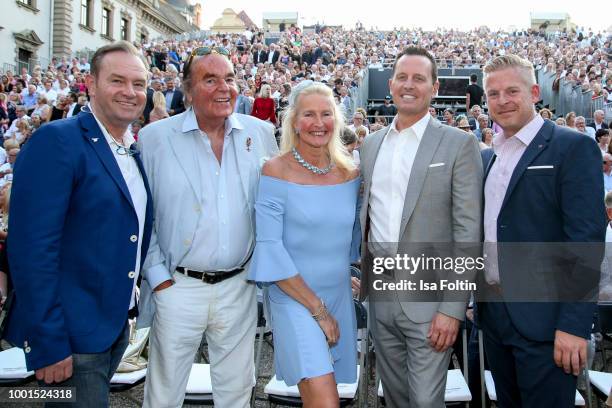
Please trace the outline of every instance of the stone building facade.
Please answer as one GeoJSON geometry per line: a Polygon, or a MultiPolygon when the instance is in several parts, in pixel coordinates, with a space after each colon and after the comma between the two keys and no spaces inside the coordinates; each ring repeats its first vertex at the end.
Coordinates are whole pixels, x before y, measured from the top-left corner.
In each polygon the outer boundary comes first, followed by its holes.
{"type": "Polygon", "coordinates": [[[30,71],[37,63],[46,68],[53,57],[60,59],[75,56],[89,56],[99,47],[117,40],[123,39],[133,42],[147,42],[153,39],[172,36],[199,30],[165,0],[3,0],[4,7],[0,16],[0,63],[0,70],[5,71],[9,70],[16,71],[26,66],[30,71]]]}

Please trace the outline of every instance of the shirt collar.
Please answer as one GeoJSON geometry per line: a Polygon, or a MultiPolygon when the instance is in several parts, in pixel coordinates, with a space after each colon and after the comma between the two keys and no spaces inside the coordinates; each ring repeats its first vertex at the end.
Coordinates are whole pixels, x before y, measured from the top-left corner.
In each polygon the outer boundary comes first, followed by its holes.
{"type": "MultiPolygon", "coordinates": [[[[182,132],[185,133],[196,130],[200,130],[198,125],[196,116],[194,111],[191,106],[186,112],[186,116],[184,122],[183,120],[182,132]]],[[[232,114],[226,119],[225,124],[225,134],[228,135],[234,129],[242,130],[244,127],[235,114],[232,114]]]]}
{"type": "Polygon", "coordinates": [[[535,114],[533,119],[517,132],[515,135],[508,139],[505,138],[503,130],[496,135],[495,135],[492,143],[494,152],[497,153],[499,148],[508,140],[512,139],[514,140],[518,140],[526,146],[528,146],[535,137],[543,125],[545,120],[539,115],[535,114]]]}
{"type": "MultiPolygon", "coordinates": [[[[100,121],[95,114],[92,106],[88,103],[88,107],[90,111],[97,123],[108,144],[113,146],[113,144],[118,145],[116,141],[110,134],[105,127],[100,121]]],[[[123,140],[124,144],[123,146],[128,148],[134,144],[135,140],[128,127],[125,132],[123,136],[123,140]]]]}
{"type": "Polygon", "coordinates": [[[401,132],[398,131],[396,125],[398,116],[396,115],[393,120],[391,124],[390,130],[396,133],[400,134],[408,129],[412,129],[416,135],[418,141],[420,141],[423,136],[429,122],[431,116],[428,111],[425,115],[410,127],[405,129],[401,132]]]}

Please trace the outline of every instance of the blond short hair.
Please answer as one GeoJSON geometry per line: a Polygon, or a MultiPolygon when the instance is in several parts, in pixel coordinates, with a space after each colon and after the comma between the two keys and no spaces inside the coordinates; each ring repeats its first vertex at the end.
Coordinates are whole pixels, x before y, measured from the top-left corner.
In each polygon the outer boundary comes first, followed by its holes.
{"type": "Polygon", "coordinates": [[[507,54],[509,55],[499,56],[494,58],[485,65],[483,69],[484,75],[483,80],[483,84],[485,83],[489,74],[502,70],[512,68],[518,69],[525,74],[524,77],[529,86],[536,84],[536,80],[534,68],[531,62],[514,54],[507,54]]]}

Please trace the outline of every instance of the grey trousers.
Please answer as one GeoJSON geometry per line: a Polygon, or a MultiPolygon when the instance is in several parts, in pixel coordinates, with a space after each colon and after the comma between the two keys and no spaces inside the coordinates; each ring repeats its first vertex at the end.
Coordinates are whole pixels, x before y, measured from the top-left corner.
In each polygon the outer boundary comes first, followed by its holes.
{"type": "Polygon", "coordinates": [[[370,316],[372,323],[372,332],[375,346],[377,371],[380,375],[382,382],[386,406],[390,408],[441,408],[445,406],[444,399],[447,373],[452,349],[440,353],[431,348],[426,337],[430,327],[430,322],[422,323],[415,323],[406,316],[397,300],[391,301],[380,301],[370,303],[370,316]]]}

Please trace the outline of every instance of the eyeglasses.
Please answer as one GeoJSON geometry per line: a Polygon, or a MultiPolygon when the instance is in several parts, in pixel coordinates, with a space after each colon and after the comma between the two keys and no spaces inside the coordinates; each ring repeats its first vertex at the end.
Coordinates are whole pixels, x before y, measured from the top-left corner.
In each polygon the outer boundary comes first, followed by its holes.
{"type": "Polygon", "coordinates": [[[466,130],[471,130],[471,127],[469,126],[459,126],[459,129],[466,130]]]}
{"type": "Polygon", "coordinates": [[[195,56],[203,56],[213,54],[217,54],[222,55],[229,58],[229,50],[223,47],[215,47],[203,46],[205,47],[200,47],[193,49],[188,58],[183,71],[185,77],[187,77],[190,65],[192,61],[195,56]]]}

